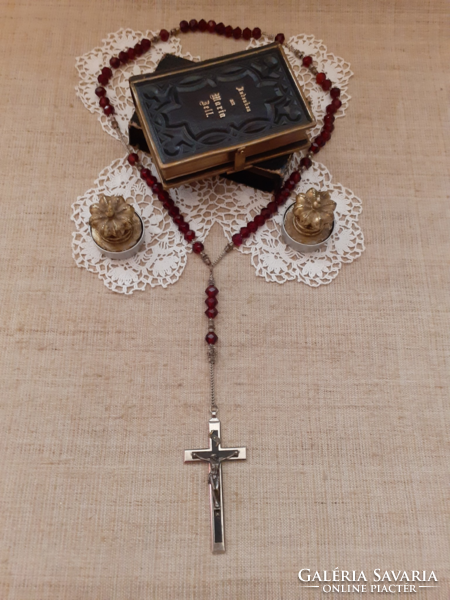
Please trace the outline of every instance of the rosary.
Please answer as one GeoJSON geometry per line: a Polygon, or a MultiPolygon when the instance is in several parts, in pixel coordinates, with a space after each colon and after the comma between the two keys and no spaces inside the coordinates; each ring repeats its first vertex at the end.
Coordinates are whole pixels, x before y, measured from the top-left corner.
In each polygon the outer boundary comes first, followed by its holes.
{"type": "MultiPolygon", "coordinates": [[[[166,42],[170,36],[175,36],[182,32],[207,32],[236,39],[261,39],[262,33],[259,28],[243,30],[212,21],[194,20],[188,21],[181,21],[179,27],[168,31],[164,29],[151,39],[144,38],[132,48],[121,52],[109,60],[110,67],[104,66],[97,78],[99,85],[94,92],[99,98],[99,103],[129,153],[127,159],[130,165],[139,169],[141,177],[162,204],[187,242],[192,245],[193,252],[199,256],[209,271],[208,283],[206,288],[205,313],[208,320],[208,330],[205,338],[210,371],[210,396],[209,447],[203,449],[185,450],[184,455],[184,462],[206,462],[209,467],[208,483],[209,487],[211,530],[211,549],[213,553],[225,553],[223,488],[222,481],[222,465],[223,461],[246,460],[246,447],[222,448],[220,424],[215,389],[214,370],[217,358],[216,344],[218,339],[215,329],[219,291],[215,284],[214,270],[224,257],[236,247],[240,246],[284,205],[301,178],[301,172],[310,168],[312,164],[312,158],[330,139],[334,128],[335,114],[341,106],[340,89],[334,86],[324,72],[319,72],[313,62],[313,58],[294,48],[287,46],[284,35],[280,33],[275,36],[266,36],[271,40],[288,47],[291,51],[314,76],[317,83],[324,91],[329,92],[331,100],[326,109],[322,131],[311,143],[305,156],[301,159],[299,169],[292,172],[265,208],[237,232],[233,236],[216,259],[212,260],[206,252],[203,243],[196,239],[196,234],[191,228],[170,196],[150,170],[142,165],[138,154],[132,151],[122,136],[117,121],[114,116],[115,110],[107,96],[105,88],[113,75],[112,69],[117,69],[147,52],[152,45],[161,41],[166,42]]],[[[91,213],[95,219],[95,208],[91,213]]]]}

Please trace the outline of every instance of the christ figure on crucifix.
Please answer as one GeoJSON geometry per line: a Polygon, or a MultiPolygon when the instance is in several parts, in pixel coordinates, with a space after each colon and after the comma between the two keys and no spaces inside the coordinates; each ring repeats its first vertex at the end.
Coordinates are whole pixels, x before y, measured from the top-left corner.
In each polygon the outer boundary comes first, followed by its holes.
{"type": "Polygon", "coordinates": [[[208,481],[211,486],[214,502],[214,509],[220,509],[220,466],[222,462],[238,455],[240,451],[236,450],[227,456],[219,457],[215,454],[211,454],[209,458],[203,457],[196,453],[192,453],[192,457],[210,463],[210,471],[208,475],[208,481]]]}

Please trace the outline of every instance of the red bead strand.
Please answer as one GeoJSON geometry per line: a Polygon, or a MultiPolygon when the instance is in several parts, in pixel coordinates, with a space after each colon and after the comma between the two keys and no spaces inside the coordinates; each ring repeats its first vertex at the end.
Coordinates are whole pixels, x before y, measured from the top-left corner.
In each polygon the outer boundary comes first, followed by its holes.
{"type": "Polygon", "coordinates": [[[206,288],[205,292],[207,297],[205,302],[207,306],[205,313],[209,320],[209,324],[208,333],[205,338],[205,340],[209,345],[213,345],[219,340],[214,330],[215,329],[213,320],[217,316],[218,312],[216,307],[218,302],[217,297],[219,291],[216,286],[212,283],[210,278],[210,285],[206,288]]]}
{"type": "Polygon", "coordinates": [[[218,340],[218,336],[213,332],[209,332],[206,336],[205,338],[206,342],[210,345],[215,345],[218,340]]]}
{"type": "Polygon", "coordinates": [[[160,32],[160,37],[161,41],[166,42],[169,38],[170,35],[168,31],[164,29],[163,28],[160,32]]]}

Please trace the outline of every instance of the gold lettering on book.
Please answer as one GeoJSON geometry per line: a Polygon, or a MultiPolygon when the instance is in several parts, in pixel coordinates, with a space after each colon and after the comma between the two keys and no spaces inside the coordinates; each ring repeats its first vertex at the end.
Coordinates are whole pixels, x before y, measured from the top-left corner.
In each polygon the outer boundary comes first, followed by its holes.
{"type": "Polygon", "coordinates": [[[222,101],[220,93],[210,94],[210,99],[213,101],[216,108],[220,117],[220,118],[224,118],[226,116],[226,112],[222,105],[222,101]]]}
{"type": "Polygon", "coordinates": [[[240,86],[242,87],[236,87],[236,89],[239,93],[245,108],[247,112],[251,112],[250,102],[247,99],[245,91],[244,86],[240,86]]]}
{"type": "Polygon", "coordinates": [[[210,107],[210,102],[209,100],[207,101],[200,101],[199,103],[204,109],[206,117],[208,118],[209,116],[214,114],[214,110],[210,107]]]}
{"type": "Polygon", "coordinates": [[[205,114],[207,118],[212,115],[214,115],[214,109],[215,107],[220,118],[224,118],[226,116],[226,112],[222,105],[222,101],[220,93],[210,94],[210,99],[204,101],[200,101],[199,104],[203,107],[205,114]]]}

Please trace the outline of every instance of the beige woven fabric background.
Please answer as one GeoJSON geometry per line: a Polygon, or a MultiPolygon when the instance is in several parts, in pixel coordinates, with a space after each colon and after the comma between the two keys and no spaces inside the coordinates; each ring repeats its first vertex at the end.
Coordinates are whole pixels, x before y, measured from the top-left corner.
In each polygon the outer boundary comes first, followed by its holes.
{"type": "MultiPolygon", "coordinates": [[[[449,409],[448,192],[449,128],[445,119],[449,78],[448,5],[443,1],[365,2],[230,0],[213,9],[206,1],[179,2],[1,1],[1,87],[1,325],[0,600],[309,599],[322,597],[320,590],[302,590],[297,575],[300,568],[322,569],[434,569],[440,588],[420,591],[419,598],[442,600],[449,597],[450,546],[448,533],[449,409]],[[94,47],[107,33],[121,28],[170,27],[182,18],[204,17],[291,35],[305,31],[323,39],[331,51],[350,61],[355,74],[349,89],[354,100],[321,157],[337,181],[349,187],[365,201],[361,222],[368,248],[359,261],[344,268],[333,284],[315,290],[294,282],[280,286],[257,279],[247,257],[232,253],[218,269],[220,356],[217,375],[224,443],[248,446],[248,461],[224,465],[227,554],[210,555],[206,466],[182,464],[182,450],[206,444],[208,382],[204,343],[203,293],[207,272],[193,256],[178,284],[125,297],[108,291],[97,277],[75,267],[71,254],[70,203],[91,186],[99,171],[123,152],[75,97],[75,57],[94,47]]],[[[236,49],[232,42],[200,34],[186,38],[185,48],[209,58],[236,49]]],[[[218,227],[207,244],[217,251],[224,243],[218,227]]]]}

